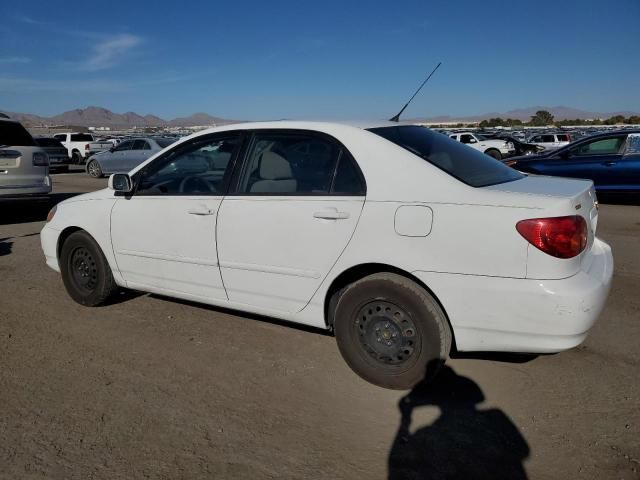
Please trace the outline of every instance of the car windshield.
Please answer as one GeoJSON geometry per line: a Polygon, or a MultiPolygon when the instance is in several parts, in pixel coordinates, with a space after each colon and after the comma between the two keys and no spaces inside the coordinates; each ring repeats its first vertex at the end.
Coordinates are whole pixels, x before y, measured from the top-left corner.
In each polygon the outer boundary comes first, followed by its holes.
{"type": "Polygon", "coordinates": [[[372,132],[398,145],[415,154],[459,180],[473,187],[480,187],[509,182],[523,178],[522,174],[485,154],[447,137],[420,126],[395,126],[368,129],[372,132]]]}
{"type": "Polygon", "coordinates": [[[35,142],[32,137],[24,127],[20,123],[9,121],[2,121],[0,124],[0,146],[36,146],[35,142]]]}

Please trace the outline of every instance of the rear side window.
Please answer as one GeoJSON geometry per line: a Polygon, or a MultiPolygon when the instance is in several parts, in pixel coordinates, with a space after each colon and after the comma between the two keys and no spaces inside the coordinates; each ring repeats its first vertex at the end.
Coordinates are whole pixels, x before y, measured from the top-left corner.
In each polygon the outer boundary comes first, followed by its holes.
{"type": "Polygon", "coordinates": [[[36,146],[36,144],[32,137],[29,133],[20,123],[16,122],[0,121],[0,146],[36,146]]]}
{"type": "Polygon", "coordinates": [[[93,141],[93,139],[92,135],[88,134],[83,134],[79,133],[81,134],[71,134],[71,141],[89,141],[89,142],[93,141]]]}
{"type": "Polygon", "coordinates": [[[569,142],[570,140],[568,135],[564,134],[558,134],[560,135],[556,135],[558,141],[561,142],[569,142]]]}
{"type": "Polygon", "coordinates": [[[464,183],[473,187],[480,187],[509,182],[523,178],[522,174],[481,152],[420,126],[399,126],[395,127],[381,127],[368,130],[402,147],[420,157],[464,183]]]}
{"type": "Polygon", "coordinates": [[[359,171],[350,155],[336,142],[329,138],[311,133],[302,132],[298,133],[257,133],[254,137],[239,183],[238,193],[270,195],[364,195],[365,188],[359,171]]]}
{"type": "Polygon", "coordinates": [[[155,139],[156,143],[162,148],[165,148],[169,146],[175,142],[177,140],[173,139],[168,139],[163,138],[159,139],[155,139]]]}

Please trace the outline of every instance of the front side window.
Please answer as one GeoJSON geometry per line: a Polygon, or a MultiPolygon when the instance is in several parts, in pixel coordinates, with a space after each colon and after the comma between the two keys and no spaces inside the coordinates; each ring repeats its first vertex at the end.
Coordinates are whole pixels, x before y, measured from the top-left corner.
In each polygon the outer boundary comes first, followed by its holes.
{"type": "Polygon", "coordinates": [[[149,144],[144,140],[135,140],[132,149],[135,150],[149,150],[150,148],[149,144]]]}
{"type": "Polygon", "coordinates": [[[465,144],[468,144],[475,143],[475,140],[472,135],[468,134],[465,134],[461,136],[461,142],[465,144]]]}
{"type": "Polygon", "coordinates": [[[564,134],[558,134],[560,135],[556,135],[558,141],[561,142],[569,142],[570,140],[568,135],[564,134]]]}
{"type": "Polygon", "coordinates": [[[141,171],[137,184],[136,195],[223,195],[230,174],[231,158],[235,155],[240,143],[241,135],[235,135],[222,138],[211,138],[197,139],[177,147],[151,164],[141,171]]]}
{"type": "Polygon", "coordinates": [[[473,187],[480,187],[509,182],[523,178],[522,174],[487,155],[477,150],[454,141],[427,128],[419,126],[394,126],[368,129],[372,132],[411,152],[464,183],[473,187]]]}
{"type": "Polygon", "coordinates": [[[601,139],[584,143],[575,147],[570,150],[571,155],[603,155],[616,154],[618,153],[626,138],[626,136],[619,136],[616,137],[601,139]]]}
{"type": "Polygon", "coordinates": [[[319,195],[364,195],[364,186],[359,171],[349,153],[335,141],[330,138],[310,133],[257,133],[253,139],[239,183],[238,192],[249,194],[319,195]]]}

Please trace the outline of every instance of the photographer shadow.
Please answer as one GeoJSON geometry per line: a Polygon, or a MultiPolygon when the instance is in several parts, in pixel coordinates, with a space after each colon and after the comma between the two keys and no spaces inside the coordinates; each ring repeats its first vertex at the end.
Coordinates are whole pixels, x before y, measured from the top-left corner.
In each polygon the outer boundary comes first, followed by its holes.
{"type": "Polygon", "coordinates": [[[421,383],[399,401],[401,421],[390,452],[388,466],[390,480],[411,479],[527,479],[523,463],[529,454],[529,446],[515,425],[505,413],[498,409],[478,409],[477,405],[486,400],[479,386],[469,378],[457,375],[452,368],[445,366],[433,382],[428,385],[421,383]],[[440,416],[431,424],[417,429],[411,434],[412,415],[415,409],[424,406],[434,406],[440,409],[440,416]]]}

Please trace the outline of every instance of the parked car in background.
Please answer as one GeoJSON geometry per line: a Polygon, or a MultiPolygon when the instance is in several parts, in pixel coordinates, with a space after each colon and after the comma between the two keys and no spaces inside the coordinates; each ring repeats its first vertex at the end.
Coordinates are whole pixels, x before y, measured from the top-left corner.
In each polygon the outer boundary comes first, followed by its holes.
{"type": "Polygon", "coordinates": [[[544,151],[544,147],[538,145],[527,143],[508,134],[500,132],[487,135],[483,133],[482,136],[488,139],[496,139],[503,140],[512,144],[515,150],[510,154],[502,158],[505,158],[515,156],[530,155],[539,153],[544,151]]]}
{"type": "Polygon", "coordinates": [[[545,133],[532,136],[529,140],[528,143],[534,144],[543,147],[547,150],[556,149],[566,145],[571,142],[571,138],[570,134],[566,133],[545,133]]]}
{"type": "Polygon", "coordinates": [[[598,191],[640,191],[640,130],[623,130],[609,132],[584,138],[559,149],[538,155],[509,159],[504,163],[523,172],[545,175],[592,179],[598,191]]]}
{"type": "Polygon", "coordinates": [[[482,135],[469,132],[460,132],[450,134],[449,137],[486,154],[498,160],[513,154],[515,150],[513,143],[503,140],[493,140],[484,138],[482,135]]]}
{"type": "Polygon", "coordinates": [[[49,159],[49,165],[50,171],[67,171],[70,163],[70,161],[67,150],[57,139],[46,137],[34,137],[36,144],[42,148],[46,152],[49,159]]]}
{"type": "Polygon", "coordinates": [[[86,133],[76,133],[68,132],[66,133],[61,133],[53,135],[53,137],[61,142],[67,150],[69,158],[70,158],[73,164],[83,164],[85,160],[90,154],[90,143],[94,141],[93,135],[86,133]]]}
{"type": "Polygon", "coordinates": [[[85,306],[99,306],[123,287],[265,315],[333,331],[342,356],[355,372],[370,382],[389,388],[407,389],[432,376],[448,356],[454,340],[459,351],[557,352],[580,344],[604,307],[614,270],[610,246],[595,237],[598,215],[592,181],[523,175],[486,155],[423,127],[387,122],[371,125],[350,125],[320,122],[283,121],[232,125],[205,130],[179,141],[125,174],[111,175],[108,188],[66,200],[51,211],[40,238],[47,264],[60,273],[71,299],[85,306]]]}
{"type": "Polygon", "coordinates": [[[19,122],[2,115],[0,119],[0,198],[32,196],[39,196],[46,195],[51,192],[51,180],[48,174],[49,162],[47,155],[43,149],[38,146],[30,134],[19,122]]]}
{"type": "Polygon", "coordinates": [[[117,173],[125,173],[131,170],[146,160],[152,155],[175,142],[174,138],[157,138],[146,137],[123,140],[119,145],[101,153],[91,156],[87,162],[86,169],[87,173],[95,178],[99,178],[106,174],[117,173]]]}

